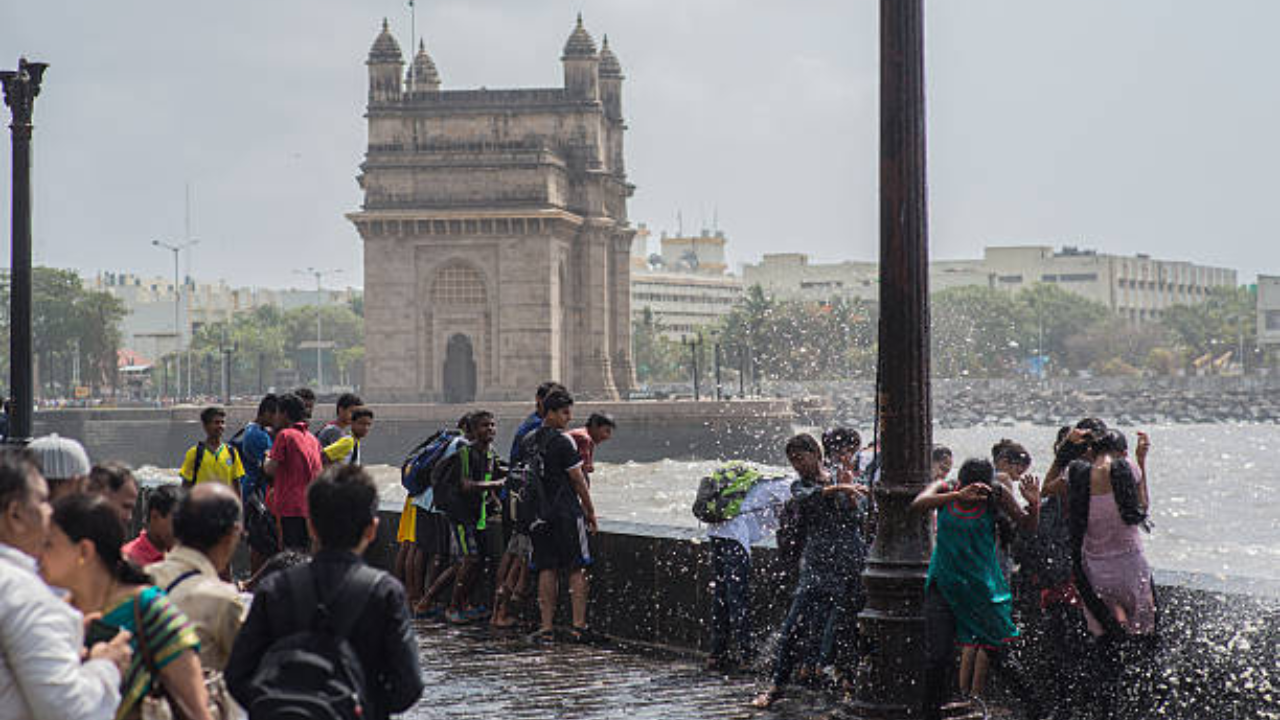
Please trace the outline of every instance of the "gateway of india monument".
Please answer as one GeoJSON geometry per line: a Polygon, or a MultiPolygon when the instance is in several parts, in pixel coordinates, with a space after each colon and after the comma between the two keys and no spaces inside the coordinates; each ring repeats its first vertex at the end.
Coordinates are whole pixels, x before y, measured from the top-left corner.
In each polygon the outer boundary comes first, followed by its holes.
{"type": "Polygon", "coordinates": [[[348,215],[364,241],[366,345],[365,398],[402,402],[527,400],[540,382],[555,378],[585,399],[623,398],[635,387],[631,351],[629,246],[635,232],[627,221],[627,199],[635,188],[627,182],[623,157],[622,71],[606,40],[599,49],[579,18],[563,50],[564,87],[508,90],[442,90],[440,73],[422,44],[407,72],[400,48],[385,22],[368,55],[368,149],[358,180],[365,194],[362,210],[348,215]]]}

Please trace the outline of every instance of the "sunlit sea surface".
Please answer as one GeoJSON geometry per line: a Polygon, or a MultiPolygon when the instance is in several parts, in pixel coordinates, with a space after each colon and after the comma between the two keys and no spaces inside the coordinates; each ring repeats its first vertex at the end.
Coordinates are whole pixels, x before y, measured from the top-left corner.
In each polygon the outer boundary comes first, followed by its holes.
{"type": "MultiPolygon", "coordinates": [[[[1157,568],[1280,580],[1280,426],[1252,424],[1191,424],[1147,426],[1152,442],[1148,468],[1154,530],[1144,538],[1148,558],[1157,568]]],[[[592,480],[592,495],[601,518],[696,528],[698,523],[690,511],[699,479],[716,466],[718,461],[598,462],[592,480]]],[[[1042,474],[1048,467],[1055,428],[1027,426],[982,427],[936,431],[935,441],[952,447],[958,464],[966,457],[989,456],[991,444],[1006,436],[1024,443],[1035,458],[1032,472],[1042,474]]],[[[384,502],[403,503],[404,492],[399,484],[398,469],[383,465],[370,467],[378,481],[384,502]]],[[[172,471],[143,468],[138,473],[144,476],[171,476],[172,471]]],[[[605,446],[597,452],[604,458],[616,460],[605,446]]],[[[778,440],[779,462],[785,437],[778,440]]],[[[1134,428],[1122,428],[1132,441],[1134,428]]]]}

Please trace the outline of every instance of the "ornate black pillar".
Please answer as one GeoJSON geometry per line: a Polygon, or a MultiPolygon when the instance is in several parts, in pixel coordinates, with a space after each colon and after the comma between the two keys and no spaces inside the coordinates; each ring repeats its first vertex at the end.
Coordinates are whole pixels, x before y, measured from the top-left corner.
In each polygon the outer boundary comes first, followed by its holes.
{"type": "Polygon", "coordinates": [[[880,253],[879,398],[881,480],[875,492],[879,510],[877,533],[863,577],[868,602],[858,621],[871,653],[859,679],[853,714],[862,718],[918,718],[924,666],[922,600],[931,542],[927,518],[907,512],[911,501],[930,479],[931,425],[924,80],[923,75],[923,0],[880,0],[880,253]]]}
{"type": "Polygon", "coordinates": [[[12,113],[11,131],[13,152],[12,181],[12,218],[10,294],[10,359],[12,404],[8,438],[14,444],[25,444],[32,435],[32,412],[34,399],[32,357],[32,264],[30,166],[30,143],[33,129],[32,118],[34,102],[40,91],[42,76],[48,64],[30,63],[22,57],[16,71],[0,71],[0,81],[3,85],[5,101],[12,113]]]}

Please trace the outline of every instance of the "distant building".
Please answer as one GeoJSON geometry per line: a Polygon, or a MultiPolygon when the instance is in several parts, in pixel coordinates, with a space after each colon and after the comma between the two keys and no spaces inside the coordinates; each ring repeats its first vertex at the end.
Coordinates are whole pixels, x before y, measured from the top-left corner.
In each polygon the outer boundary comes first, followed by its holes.
{"type": "Polygon", "coordinates": [[[1280,349],[1280,276],[1259,275],[1257,279],[1257,334],[1259,347],[1266,349],[1280,349]]]}
{"type": "Polygon", "coordinates": [[[661,236],[660,252],[651,258],[643,241],[649,237],[649,231],[643,226],[632,246],[631,311],[633,320],[640,320],[648,310],[662,329],[663,335],[674,340],[715,324],[732,310],[742,297],[743,283],[739,278],[726,274],[725,250],[726,240],[723,232],[706,232],[694,237],[661,236]]]}
{"type": "Polygon", "coordinates": [[[205,325],[233,319],[236,315],[266,306],[272,306],[284,311],[319,304],[325,306],[347,305],[360,294],[356,289],[325,290],[318,294],[314,290],[246,288],[232,288],[222,281],[214,283],[198,283],[189,278],[180,286],[181,296],[178,305],[178,328],[175,334],[175,292],[173,279],[155,278],[146,279],[132,274],[107,272],[84,282],[89,289],[108,292],[124,303],[127,314],[122,323],[122,345],[126,348],[153,361],[187,346],[196,332],[205,325]]]}
{"type": "MultiPolygon", "coordinates": [[[[1055,251],[1051,246],[989,246],[980,260],[938,260],[930,264],[930,290],[934,291],[961,286],[979,286],[1014,291],[1039,283],[1055,284],[1071,292],[1096,301],[1136,323],[1157,320],[1163,310],[1173,305],[1200,303],[1214,288],[1236,286],[1235,270],[1203,266],[1181,261],[1158,260],[1146,255],[1127,257],[1068,247],[1055,251]]],[[[818,301],[839,297],[874,302],[878,300],[878,264],[870,262],[810,263],[806,254],[790,253],[765,255],[760,263],[744,267],[743,280],[747,287],[758,284],[774,297],[818,301]]]]}

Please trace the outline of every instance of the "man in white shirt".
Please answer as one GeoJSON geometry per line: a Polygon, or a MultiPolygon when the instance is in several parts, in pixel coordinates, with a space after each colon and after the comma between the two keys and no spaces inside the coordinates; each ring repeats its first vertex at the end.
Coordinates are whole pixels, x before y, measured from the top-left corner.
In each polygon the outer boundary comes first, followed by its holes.
{"type": "Polygon", "coordinates": [[[766,478],[755,483],[742,501],[738,514],[730,520],[708,525],[714,578],[710,650],[707,667],[712,670],[726,670],[738,666],[747,667],[755,661],[755,649],[750,614],[751,546],[778,530],[780,511],[791,496],[791,479],[787,477],[766,478]],[[729,647],[735,644],[737,653],[731,653],[729,647]]]}
{"type": "Polygon", "coordinates": [[[84,628],[82,616],[69,604],[56,596],[38,575],[36,559],[46,540],[51,512],[47,485],[27,452],[4,451],[0,453],[0,720],[108,720],[114,716],[120,700],[121,671],[131,660],[127,631],[119,633],[110,642],[94,644],[85,662],[81,661],[84,628]]]}

